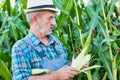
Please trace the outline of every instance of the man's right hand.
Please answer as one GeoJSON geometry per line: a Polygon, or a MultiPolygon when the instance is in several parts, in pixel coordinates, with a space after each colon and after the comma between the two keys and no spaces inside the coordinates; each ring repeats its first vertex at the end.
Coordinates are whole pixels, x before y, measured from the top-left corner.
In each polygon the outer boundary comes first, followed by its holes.
{"type": "Polygon", "coordinates": [[[45,74],[41,75],[31,76],[30,75],[29,80],[70,80],[70,78],[72,78],[76,75],[78,74],[79,70],[76,69],[72,67],[68,66],[67,66],[63,68],[60,68],[59,70],[51,72],[50,74],[45,74]]]}
{"type": "Polygon", "coordinates": [[[60,69],[52,73],[55,73],[55,76],[56,74],[58,79],[56,80],[70,80],[70,78],[72,78],[76,75],[78,74],[79,70],[76,69],[72,67],[68,66],[65,67],[60,69]]]}

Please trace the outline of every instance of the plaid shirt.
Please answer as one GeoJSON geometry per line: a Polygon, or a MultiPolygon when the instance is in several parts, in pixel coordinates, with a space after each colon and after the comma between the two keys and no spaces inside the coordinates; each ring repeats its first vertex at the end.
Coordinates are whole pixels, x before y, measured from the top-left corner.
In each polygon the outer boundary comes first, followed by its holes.
{"type": "Polygon", "coordinates": [[[36,68],[43,68],[43,64],[42,66],[44,60],[54,60],[58,58],[59,57],[61,57],[65,59],[66,61],[67,59],[67,52],[62,43],[55,37],[51,35],[49,36],[50,44],[46,46],[47,45],[44,45],[31,31],[26,37],[22,39],[15,43],[12,49],[12,68],[13,76],[13,80],[28,80],[28,77],[32,75],[31,73],[31,69],[36,68]]]}

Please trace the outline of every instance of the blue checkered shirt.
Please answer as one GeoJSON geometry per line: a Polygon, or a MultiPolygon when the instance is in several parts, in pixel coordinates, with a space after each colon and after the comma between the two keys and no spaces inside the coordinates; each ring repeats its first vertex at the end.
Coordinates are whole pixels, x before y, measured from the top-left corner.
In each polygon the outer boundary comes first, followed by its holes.
{"type": "MultiPolygon", "coordinates": [[[[63,45],[56,37],[52,36],[53,35],[48,36],[49,38],[50,44],[46,46],[47,45],[44,45],[31,31],[26,37],[16,42],[12,48],[12,68],[13,76],[13,80],[28,80],[29,76],[31,76],[32,75],[31,70],[31,69],[38,68],[43,68],[43,64],[44,60],[54,60],[58,58],[59,57],[61,57],[65,59],[66,61],[67,59],[67,52],[63,45]]],[[[59,64],[58,62],[57,64],[59,64]]]]}

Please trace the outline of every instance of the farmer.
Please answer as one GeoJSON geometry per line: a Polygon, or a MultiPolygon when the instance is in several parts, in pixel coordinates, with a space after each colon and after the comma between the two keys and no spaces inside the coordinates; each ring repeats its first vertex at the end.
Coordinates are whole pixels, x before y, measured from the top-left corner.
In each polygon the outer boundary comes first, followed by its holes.
{"type": "Polygon", "coordinates": [[[12,48],[12,64],[13,80],[68,80],[78,74],[78,70],[72,67],[66,65],[70,62],[67,61],[67,57],[68,55],[66,50],[63,45],[57,38],[52,35],[51,35],[53,28],[56,23],[55,18],[55,14],[57,11],[53,6],[52,0],[28,0],[28,4],[27,7],[29,7],[25,10],[28,21],[30,25],[30,30],[27,36],[20,40],[16,42],[12,48]],[[32,69],[48,69],[53,72],[46,74],[32,75],[32,69]]]}

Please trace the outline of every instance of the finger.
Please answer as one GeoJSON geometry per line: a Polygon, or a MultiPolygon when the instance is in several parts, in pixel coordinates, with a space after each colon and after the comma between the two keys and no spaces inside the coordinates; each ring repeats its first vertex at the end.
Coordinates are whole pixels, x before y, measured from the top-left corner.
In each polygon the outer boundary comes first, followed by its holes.
{"type": "Polygon", "coordinates": [[[72,72],[68,74],[69,78],[72,78],[76,75],[78,74],[76,73],[72,72]]]}
{"type": "Polygon", "coordinates": [[[74,70],[70,70],[66,73],[68,73],[69,77],[71,77],[71,78],[78,74],[78,71],[74,70]]]}
{"type": "Polygon", "coordinates": [[[81,71],[73,67],[69,67],[71,71],[75,71],[78,72],[81,71]]]}
{"type": "Polygon", "coordinates": [[[79,71],[71,71],[72,76],[73,75],[77,75],[79,71]]]}

